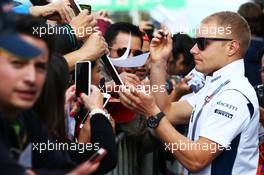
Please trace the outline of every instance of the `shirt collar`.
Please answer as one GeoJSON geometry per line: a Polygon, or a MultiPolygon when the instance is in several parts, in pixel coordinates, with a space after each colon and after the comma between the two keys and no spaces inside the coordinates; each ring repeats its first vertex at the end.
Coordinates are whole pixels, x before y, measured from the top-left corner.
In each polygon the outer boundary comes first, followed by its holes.
{"type": "Polygon", "coordinates": [[[229,64],[214,72],[212,76],[206,76],[206,80],[208,83],[208,81],[212,83],[217,81],[218,80],[222,78],[227,77],[231,75],[244,75],[244,63],[243,59],[239,59],[229,64]]]}

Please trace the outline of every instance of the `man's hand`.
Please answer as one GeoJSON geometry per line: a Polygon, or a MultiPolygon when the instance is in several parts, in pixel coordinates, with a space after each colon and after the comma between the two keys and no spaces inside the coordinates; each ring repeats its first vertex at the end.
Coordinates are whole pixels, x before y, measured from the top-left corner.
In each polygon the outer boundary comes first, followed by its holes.
{"type": "Polygon", "coordinates": [[[130,89],[128,90],[123,90],[123,91],[118,93],[120,97],[121,103],[126,107],[137,113],[144,115],[147,118],[160,112],[160,110],[157,106],[153,97],[153,96],[145,94],[145,93],[137,91],[136,89],[130,89]]]}
{"type": "Polygon", "coordinates": [[[56,13],[60,16],[60,20],[58,17],[57,21],[58,20],[62,23],[69,23],[75,15],[72,8],[70,7],[68,2],[60,1],[56,1],[43,6],[34,6],[30,7],[30,13],[34,16],[49,17],[47,16],[55,15],[56,13]]]}
{"type": "Polygon", "coordinates": [[[83,45],[78,51],[81,56],[82,59],[85,60],[95,60],[99,58],[103,55],[108,53],[109,52],[107,43],[105,41],[104,37],[103,37],[101,32],[95,32],[90,35],[84,43],[83,45]]]}
{"type": "Polygon", "coordinates": [[[84,40],[88,38],[94,31],[94,27],[96,27],[96,23],[97,23],[93,15],[88,15],[88,10],[86,9],[82,11],[81,12],[78,16],[77,16],[72,19],[69,24],[75,32],[77,40],[84,40]]]}
{"type": "Polygon", "coordinates": [[[180,82],[176,83],[174,79],[172,79],[173,87],[174,87],[173,90],[170,95],[171,99],[172,102],[177,101],[183,96],[192,92],[192,90],[188,84],[187,83],[190,79],[191,81],[191,77],[187,76],[185,76],[180,82]]]}
{"type": "Polygon", "coordinates": [[[78,61],[93,61],[99,58],[104,54],[106,54],[109,52],[107,43],[105,41],[101,33],[102,32],[96,32],[92,34],[91,35],[84,43],[81,48],[65,55],[64,56],[67,62],[68,62],[69,70],[72,71],[73,71],[75,67],[75,63],[78,61]]]}
{"type": "Polygon", "coordinates": [[[171,37],[172,37],[170,33],[166,31],[160,30],[159,31],[154,33],[154,37],[151,41],[150,46],[150,51],[151,59],[149,59],[153,62],[161,60],[163,60],[167,61],[171,52],[172,52],[172,46],[173,42],[171,37]]]}
{"type": "Polygon", "coordinates": [[[140,81],[139,76],[138,78],[135,74],[124,72],[123,71],[120,75],[121,80],[125,83],[123,84],[135,86],[140,85],[140,81]]]}
{"type": "Polygon", "coordinates": [[[81,93],[80,97],[81,101],[88,110],[91,111],[94,109],[103,109],[103,96],[99,89],[96,86],[92,85],[91,86],[91,91],[90,96],[85,95],[87,94],[81,93]]]}

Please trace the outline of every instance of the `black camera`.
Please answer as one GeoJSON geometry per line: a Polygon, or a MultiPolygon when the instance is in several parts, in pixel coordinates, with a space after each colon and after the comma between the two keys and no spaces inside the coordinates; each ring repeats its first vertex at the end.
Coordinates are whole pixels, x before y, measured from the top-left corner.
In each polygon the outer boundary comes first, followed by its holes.
{"type": "Polygon", "coordinates": [[[263,84],[261,85],[254,86],[254,88],[256,92],[259,103],[260,106],[264,108],[264,85],[263,84]]]}

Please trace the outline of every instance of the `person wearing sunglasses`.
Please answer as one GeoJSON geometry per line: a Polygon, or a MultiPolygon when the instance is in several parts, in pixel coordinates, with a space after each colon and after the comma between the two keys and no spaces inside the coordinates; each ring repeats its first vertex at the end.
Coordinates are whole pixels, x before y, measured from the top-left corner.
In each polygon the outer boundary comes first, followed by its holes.
{"type": "MultiPolygon", "coordinates": [[[[143,54],[142,48],[143,44],[143,35],[141,31],[140,32],[139,27],[138,27],[132,24],[124,22],[120,22],[110,25],[105,34],[105,39],[108,45],[109,45],[110,57],[114,58],[118,58],[122,56],[125,52],[127,48],[127,45],[130,33],[131,33],[131,47],[129,51],[129,57],[134,57],[143,54]]],[[[139,82],[134,80],[139,79],[141,80],[144,79],[147,73],[147,71],[146,67],[142,66],[143,67],[123,68],[117,67],[118,72],[120,73],[124,72],[129,73],[128,79],[131,80],[133,85],[137,85],[139,82]],[[133,76],[140,75],[132,79],[130,75],[133,74],[133,76]]]]}
{"type": "MultiPolygon", "coordinates": [[[[250,41],[250,29],[245,19],[237,13],[228,11],[223,11],[208,16],[202,20],[201,24],[196,33],[196,42],[190,51],[194,55],[195,67],[196,70],[206,75],[205,86],[196,94],[185,100],[171,103],[166,93],[159,91],[153,92],[154,97],[140,92],[125,92],[119,93],[122,104],[132,110],[137,111],[143,115],[147,119],[146,123],[149,128],[153,128],[164,144],[166,150],[170,151],[179,162],[185,167],[184,174],[187,175],[193,174],[198,175],[238,175],[243,175],[256,174],[258,162],[258,138],[259,106],[256,94],[253,88],[244,75],[244,64],[243,59],[250,41]],[[182,135],[172,126],[176,124],[185,124],[189,122],[188,137],[182,135]],[[209,32],[211,28],[218,29],[214,34],[209,32]]],[[[160,31],[160,33],[156,33],[150,45],[151,58],[150,59],[151,69],[150,77],[151,85],[161,86],[165,84],[166,76],[166,63],[172,48],[172,42],[171,35],[165,31],[160,31]]]]}

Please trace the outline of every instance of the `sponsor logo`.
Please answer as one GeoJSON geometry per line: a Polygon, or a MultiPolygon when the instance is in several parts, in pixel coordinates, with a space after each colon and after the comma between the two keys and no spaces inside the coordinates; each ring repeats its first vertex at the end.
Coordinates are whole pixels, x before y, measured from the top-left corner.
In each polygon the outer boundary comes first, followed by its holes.
{"type": "Polygon", "coordinates": [[[234,106],[224,102],[219,101],[218,100],[217,105],[223,106],[232,110],[237,111],[238,108],[234,106]]]}
{"type": "Polygon", "coordinates": [[[234,114],[231,114],[225,111],[217,109],[215,109],[214,113],[224,116],[228,118],[232,119],[233,115],[234,114]]]}

